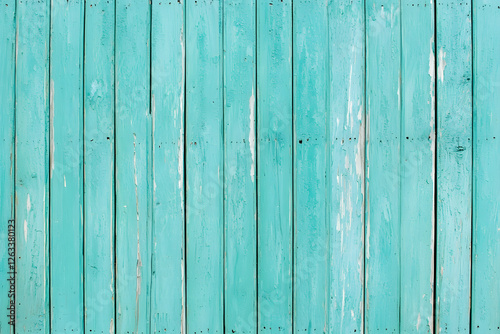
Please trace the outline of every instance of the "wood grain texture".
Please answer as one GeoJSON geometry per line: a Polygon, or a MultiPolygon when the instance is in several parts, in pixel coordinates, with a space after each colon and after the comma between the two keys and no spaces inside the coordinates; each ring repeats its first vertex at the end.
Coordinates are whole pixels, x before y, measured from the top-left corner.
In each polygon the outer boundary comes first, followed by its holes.
{"type": "Polygon", "coordinates": [[[0,242],[3,249],[0,250],[0,309],[4,311],[5,315],[0,317],[0,332],[10,334],[14,333],[14,327],[9,324],[10,304],[11,285],[15,281],[8,281],[11,277],[11,264],[10,258],[14,258],[14,254],[9,254],[8,246],[13,244],[13,231],[9,229],[7,221],[14,219],[15,173],[14,163],[15,155],[15,56],[16,34],[16,3],[12,0],[0,2],[0,78],[0,118],[0,242]]]}
{"type": "Polygon", "coordinates": [[[400,333],[400,283],[400,232],[400,158],[401,118],[401,50],[400,3],[392,0],[375,1],[371,0],[366,2],[366,27],[367,31],[366,72],[367,129],[366,184],[367,202],[366,206],[365,285],[365,333],[375,333],[379,332],[400,333]]]}
{"type": "Polygon", "coordinates": [[[153,212],[151,320],[151,333],[185,333],[185,246],[184,164],[185,72],[185,30],[184,25],[185,1],[166,2],[162,0],[154,0],[152,7],[152,33],[151,76],[152,84],[151,91],[153,127],[153,212]]]}
{"type": "Polygon", "coordinates": [[[136,334],[149,333],[150,327],[151,259],[151,196],[152,192],[151,159],[152,147],[150,97],[150,23],[151,15],[149,2],[130,2],[123,0],[116,0],[116,11],[115,67],[116,111],[115,129],[116,137],[116,271],[117,297],[116,314],[117,320],[116,329],[119,334],[128,332],[136,334]]]}
{"type": "Polygon", "coordinates": [[[223,253],[224,241],[223,178],[224,174],[223,155],[223,60],[222,41],[223,21],[223,0],[188,0],[186,4],[186,85],[187,89],[186,132],[186,169],[187,178],[186,201],[187,219],[186,223],[187,263],[187,333],[224,333],[224,257],[223,253]]]}
{"type": "Polygon", "coordinates": [[[116,324],[115,309],[116,294],[115,289],[115,133],[114,129],[115,113],[115,68],[114,64],[115,50],[114,46],[115,34],[115,0],[98,0],[85,2],[85,44],[84,67],[84,194],[84,249],[85,333],[113,333],[116,324]]]}
{"type": "Polygon", "coordinates": [[[430,1],[414,1],[406,0],[401,3],[401,101],[402,108],[401,123],[401,264],[400,272],[401,284],[400,329],[401,333],[429,333],[433,331],[434,303],[434,288],[435,194],[435,76],[434,3],[430,1]]]}
{"type": "Polygon", "coordinates": [[[224,24],[223,28],[224,44],[224,131],[224,197],[225,261],[224,314],[226,332],[245,334],[257,334],[257,255],[256,170],[256,29],[256,0],[224,0],[224,24]]]}
{"type": "Polygon", "coordinates": [[[364,0],[359,1],[329,2],[329,109],[329,128],[328,147],[329,153],[328,194],[329,248],[329,333],[363,333],[364,299],[364,198],[365,138],[365,35],[364,0]]]}
{"type": "Polygon", "coordinates": [[[295,231],[294,254],[294,332],[328,332],[328,312],[327,308],[328,298],[328,233],[326,196],[327,190],[326,182],[327,164],[328,102],[328,49],[324,47],[328,44],[328,16],[326,0],[300,1],[293,3],[293,54],[294,152],[294,227],[295,231]]]}
{"type": "Polygon", "coordinates": [[[31,1],[19,0],[16,5],[17,40],[16,45],[16,141],[15,163],[16,239],[16,269],[18,273],[16,283],[16,332],[29,333],[49,333],[50,326],[49,291],[49,219],[49,171],[53,165],[49,158],[49,58],[50,4],[49,0],[31,1]]]}
{"type": "Polygon", "coordinates": [[[500,46],[497,42],[500,37],[500,10],[498,2],[486,0],[473,2],[473,90],[474,114],[473,143],[473,203],[472,276],[471,333],[500,333],[500,269],[499,262],[495,260],[500,256],[500,218],[498,208],[500,201],[498,189],[500,189],[500,177],[498,173],[498,158],[500,134],[500,116],[499,111],[500,99],[498,92],[500,85],[500,46]]]}
{"type": "Polygon", "coordinates": [[[80,0],[73,1],[59,0],[51,0],[50,59],[50,155],[51,159],[50,182],[50,284],[51,332],[67,333],[71,332],[84,333],[83,293],[83,128],[83,38],[84,2],[80,0]]]}
{"type": "Polygon", "coordinates": [[[471,2],[456,3],[451,1],[437,2],[436,17],[437,53],[437,209],[436,304],[436,333],[470,333],[471,223],[472,195],[472,43],[471,20],[471,2]]]}
{"type": "Polygon", "coordinates": [[[257,158],[258,224],[258,329],[260,333],[275,333],[292,334],[292,263],[293,221],[292,184],[293,180],[292,157],[292,111],[292,0],[276,0],[270,1],[258,0],[257,5],[257,158]]]}

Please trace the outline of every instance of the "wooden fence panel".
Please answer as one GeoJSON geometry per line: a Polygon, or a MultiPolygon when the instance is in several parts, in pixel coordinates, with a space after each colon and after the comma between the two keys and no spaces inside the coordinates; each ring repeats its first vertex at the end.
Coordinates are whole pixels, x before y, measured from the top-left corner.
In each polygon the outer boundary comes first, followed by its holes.
{"type": "Polygon", "coordinates": [[[472,57],[471,2],[458,3],[451,1],[437,2],[436,14],[437,56],[437,197],[436,205],[437,213],[436,284],[436,333],[470,333],[470,327],[471,229],[472,191],[472,57]]]}
{"type": "Polygon", "coordinates": [[[85,334],[114,332],[116,324],[115,306],[116,296],[115,253],[115,88],[115,68],[114,64],[115,54],[114,44],[115,40],[115,0],[99,0],[85,3],[84,94],[84,229],[85,233],[84,248],[85,334]]]}
{"type": "Polygon", "coordinates": [[[1,0],[0,5],[0,233],[0,307],[6,311],[0,318],[0,333],[220,334],[377,333],[491,333],[500,331],[499,239],[497,154],[500,123],[496,110],[500,102],[499,7],[490,0],[472,2],[389,0],[158,0],[133,2],[122,0],[1,0]],[[9,296],[11,263],[15,259],[15,300],[9,296]],[[15,305],[15,326],[11,325],[7,307],[15,305]]]}

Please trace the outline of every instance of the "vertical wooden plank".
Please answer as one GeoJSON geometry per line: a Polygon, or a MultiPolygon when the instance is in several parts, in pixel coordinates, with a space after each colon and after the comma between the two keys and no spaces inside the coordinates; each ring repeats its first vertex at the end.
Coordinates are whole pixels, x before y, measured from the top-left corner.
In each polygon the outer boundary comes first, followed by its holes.
{"type": "Polygon", "coordinates": [[[500,182],[500,178],[498,174],[498,158],[500,135],[500,98],[498,94],[500,86],[500,60],[498,56],[500,52],[500,10],[498,1],[483,0],[473,2],[473,72],[474,129],[473,156],[474,176],[473,211],[472,292],[472,314],[471,325],[472,333],[500,333],[500,268],[498,260],[500,253],[500,218],[498,209],[500,182]]]}
{"type": "Polygon", "coordinates": [[[115,100],[114,70],[115,0],[86,1],[85,8],[85,32],[84,101],[85,105],[84,118],[84,222],[85,226],[84,249],[85,333],[114,333],[115,321],[115,261],[114,257],[115,217],[114,206],[115,184],[114,180],[115,172],[114,104],[115,100]]]}
{"type": "Polygon", "coordinates": [[[437,211],[436,306],[436,333],[469,333],[470,315],[471,228],[472,164],[472,70],[471,11],[471,3],[446,0],[437,3],[436,15],[437,51],[437,199],[437,211]]]}
{"type": "Polygon", "coordinates": [[[257,8],[257,145],[258,234],[258,331],[262,333],[275,333],[292,334],[292,225],[293,221],[292,192],[293,171],[292,166],[292,24],[292,0],[258,0],[257,8]]]}
{"type": "Polygon", "coordinates": [[[400,333],[400,315],[400,162],[401,82],[401,64],[400,5],[399,1],[389,0],[375,1],[371,0],[366,3],[367,46],[366,65],[367,76],[366,80],[367,122],[366,188],[367,194],[366,216],[365,285],[365,329],[368,334],[383,331],[390,333],[400,333]]]}
{"type": "Polygon", "coordinates": [[[164,332],[181,334],[185,332],[184,313],[185,298],[184,249],[185,240],[184,223],[184,127],[185,44],[184,23],[185,1],[174,1],[154,0],[152,4],[152,50],[151,59],[152,90],[153,152],[153,182],[154,186],[152,263],[151,328],[152,333],[164,332]]]}
{"type": "Polygon", "coordinates": [[[257,282],[256,271],[257,267],[256,208],[256,61],[256,0],[224,0],[224,61],[224,156],[224,192],[225,264],[225,333],[257,334],[257,282]]]}
{"type": "Polygon", "coordinates": [[[204,332],[223,333],[223,279],[223,221],[223,125],[222,34],[223,4],[222,0],[189,0],[186,4],[186,58],[187,114],[186,118],[187,180],[187,231],[187,332],[191,334],[204,332]]]}
{"type": "Polygon", "coordinates": [[[294,114],[294,213],[295,217],[294,270],[294,332],[326,332],[328,327],[328,312],[327,308],[328,294],[328,230],[326,216],[327,211],[326,202],[327,146],[328,112],[328,47],[328,25],[327,0],[306,0],[293,3],[293,54],[294,88],[293,92],[294,114]]]}
{"type": "Polygon", "coordinates": [[[11,307],[13,299],[11,285],[15,284],[13,264],[10,259],[14,259],[14,240],[15,236],[7,221],[14,219],[14,192],[15,172],[14,168],[15,130],[15,56],[16,34],[16,4],[14,0],[5,0],[0,3],[0,78],[0,119],[0,236],[0,272],[0,307],[7,315],[0,317],[0,332],[8,334],[14,332],[14,327],[9,324],[15,320],[11,307]]]}
{"type": "MultiPolygon", "coordinates": [[[[19,1],[17,3],[16,88],[16,151],[15,156],[16,174],[16,218],[17,222],[16,237],[17,268],[16,293],[16,330],[26,332],[49,333],[49,279],[48,275],[49,255],[48,249],[49,175],[49,50],[50,4],[49,0],[31,1],[19,1]]],[[[54,166],[51,161],[50,170],[54,166]]]]}
{"type": "Polygon", "coordinates": [[[330,134],[328,139],[330,155],[328,189],[330,248],[329,271],[330,275],[329,312],[329,333],[363,333],[364,297],[364,184],[365,148],[365,39],[364,0],[335,2],[329,1],[329,74],[330,78],[329,96],[330,100],[329,113],[330,134]]]}
{"type": "Polygon", "coordinates": [[[435,139],[435,60],[434,25],[434,4],[432,0],[415,1],[405,0],[401,4],[401,25],[402,37],[401,54],[402,80],[401,97],[402,101],[401,144],[401,288],[400,332],[405,333],[429,333],[433,331],[434,273],[434,236],[435,226],[434,222],[435,139]]]}
{"type": "Polygon", "coordinates": [[[150,3],[145,1],[135,2],[116,0],[116,15],[115,64],[116,118],[115,123],[116,139],[116,239],[117,321],[116,328],[118,333],[149,333],[150,322],[148,304],[149,306],[151,265],[150,261],[151,205],[151,139],[150,80],[150,3]]]}
{"type": "Polygon", "coordinates": [[[50,82],[50,152],[52,163],[50,173],[50,301],[51,309],[51,332],[83,332],[83,181],[82,175],[83,159],[83,89],[82,85],[83,69],[83,23],[84,3],[80,0],[69,1],[63,0],[52,0],[51,5],[50,82]]]}

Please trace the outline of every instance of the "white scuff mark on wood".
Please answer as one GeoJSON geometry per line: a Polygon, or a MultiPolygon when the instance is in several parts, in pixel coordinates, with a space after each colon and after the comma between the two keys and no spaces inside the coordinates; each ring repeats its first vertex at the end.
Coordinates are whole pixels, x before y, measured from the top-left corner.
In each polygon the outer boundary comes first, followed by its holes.
{"type": "MultiPolygon", "coordinates": [[[[361,102],[358,114],[358,120],[361,121],[359,131],[359,138],[357,147],[357,151],[355,157],[356,174],[358,178],[362,178],[364,173],[364,147],[365,129],[364,122],[362,118],[363,109],[363,105],[361,102]]],[[[362,186],[361,189],[362,195],[364,195],[364,190],[362,186]]]]}
{"type": "Polygon", "coordinates": [[[439,58],[438,69],[438,78],[442,83],[444,80],[444,73],[446,65],[447,65],[445,60],[446,54],[446,52],[444,52],[442,47],[441,46],[438,57],[439,58]]]}
{"type": "Polygon", "coordinates": [[[133,156],[134,176],[135,193],[136,199],[136,217],[138,223],[139,221],[139,206],[138,189],[137,172],[137,168],[136,149],[136,135],[135,133],[133,134],[134,140],[133,144],[134,148],[133,156]]]}
{"type": "MultiPolygon", "coordinates": [[[[182,189],[183,184],[184,180],[183,165],[184,167],[184,156],[183,152],[184,146],[183,135],[183,131],[181,127],[179,130],[178,151],[178,180],[179,178],[178,185],[178,189],[182,189]]],[[[180,192],[181,194],[181,198],[183,198],[182,192],[180,192]]]]}
{"type": "Polygon", "coordinates": [[[66,189],[67,184],[66,183],[66,179],[65,175],[63,176],[64,182],[64,186],[66,189]]]}
{"type": "Polygon", "coordinates": [[[110,324],[109,333],[112,334],[114,333],[114,322],[113,317],[110,322],[110,324]]]}
{"type": "Polygon", "coordinates": [[[418,315],[416,327],[416,328],[418,332],[421,322],[421,317],[420,312],[418,315]]]}
{"type": "Polygon", "coordinates": [[[100,85],[98,81],[96,80],[94,80],[91,85],[91,97],[95,97],[94,96],[98,90],[100,87],[100,85]]]}
{"type": "MultiPolygon", "coordinates": [[[[347,118],[347,122],[346,126],[348,127],[350,125],[352,131],[353,124],[352,109],[353,103],[351,97],[352,76],[353,68],[352,64],[351,63],[350,70],[349,78],[348,95],[348,107],[347,118]]],[[[355,58],[354,61],[355,63],[355,58]]]]}
{"type": "Polygon", "coordinates": [[[52,178],[54,167],[54,154],[55,150],[54,137],[54,82],[52,79],[50,82],[50,101],[49,110],[50,116],[49,114],[50,132],[50,155],[49,153],[50,159],[50,178],[52,178]]]}
{"type": "MultiPolygon", "coordinates": [[[[27,238],[28,230],[27,221],[25,218],[24,223],[24,227],[23,225],[24,231],[24,236],[25,242],[27,242],[27,238]]],[[[27,213],[28,215],[31,210],[31,205],[30,196],[28,193],[27,197],[27,201],[26,205],[27,209],[27,213]]]]}
{"type": "Polygon", "coordinates": [[[27,225],[27,220],[24,220],[24,237],[26,243],[27,241],[28,228],[27,225]]]}
{"type": "Polygon", "coordinates": [[[249,100],[249,107],[250,111],[249,122],[250,120],[249,127],[249,143],[252,160],[250,172],[250,174],[252,182],[254,182],[255,166],[255,97],[254,90],[252,87],[252,93],[249,100]]]}
{"type": "MultiPolygon", "coordinates": [[[[155,100],[155,96],[153,93],[151,96],[151,106],[152,126],[152,135],[153,147],[153,151],[155,151],[156,147],[155,135],[156,121],[156,111],[155,100]]],[[[154,153],[153,154],[152,172],[153,184],[153,192],[157,192],[156,191],[157,186],[156,181],[155,164],[154,153]]]]}

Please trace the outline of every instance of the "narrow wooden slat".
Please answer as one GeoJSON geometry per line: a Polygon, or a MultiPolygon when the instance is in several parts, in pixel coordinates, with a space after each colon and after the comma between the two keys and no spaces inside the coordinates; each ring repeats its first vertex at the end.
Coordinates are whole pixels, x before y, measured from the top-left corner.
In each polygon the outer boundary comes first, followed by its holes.
{"type": "Polygon", "coordinates": [[[328,188],[329,190],[328,201],[330,244],[329,272],[330,276],[329,323],[329,333],[361,333],[363,328],[364,300],[364,218],[365,114],[364,91],[365,69],[365,45],[364,0],[339,2],[329,1],[329,75],[330,79],[329,96],[330,101],[329,110],[330,133],[328,138],[330,155],[328,188]]]}
{"type": "Polygon", "coordinates": [[[257,282],[256,271],[257,267],[256,204],[256,47],[256,0],[224,0],[224,70],[224,80],[223,84],[224,94],[224,193],[225,262],[225,333],[257,334],[257,282]]]}
{"type": "Polygon", "coordinates": [[[185,1],[174,1],[154,0],[152,4],[152,44],[151,65],[152,85],[153,157],[153,183],[154,187],[153,200],[152,292],[151,299],[151,333],[185,333],[184,315],[185,311],[185,278],[184,243],[185,239],[184,224],[184,124],[185,47],[184,20],[185,1]]]}
{"type": "Polygon", "coordinates": [[[292,214],[292,95],[292,5],[291,0],[258,0],[257,6],[257,133],[258,233],[258,332],[263,333],[276,333],[291,334],[292,330],[292,214]]]}
{"type": "Polygon", "coordinates": [[[152,145],[150,102],[150,3],[143,1],[133,2],[116,0],[116,40],[115,50],[116,68],[115,79],[116,101],[115,131],[116,149],[116,239],[117,321],[116,325],[117,333],[133,333],[138,334],[149,333],[150,322],[149,309],[151,274],[151,201],[152,197],[151,170],[151,143],[152,145]]]}
{"type": "Polygon", "coordinates": [[[85,106],[84,117],[84,232],[84,249],[85,333],[114,333],[115,323],[115,273],[114,244],[115,228],[114,197],[115,193],[114,106],[114,46],[115,0],[110,0],[86,1],[85,10],[84,102],[85,106]]]}
{"type": "Polygon", "coordinates": [[[294,82],[293,91],[294,113],[294,214],[295,220],[294,267],[294,332],[326,332],[328,327],[328,312],[326,307],[329,297],[328,290],[328,233],[326,199],[327,147],[328,112],[328,47],[328,25],[327,0],[306,0],[293,3],[293,60],[294,82]]]}
{"type": "Polygon", "coordinates": [[[435,137],[435,54],[434,31],[434,5],[432,0],[417,1],[405,0],[401,3],[402,44],[401,49],[402,84],[401,93],[402,104],[401,143],[401,289],[400,332],[405,333],[429,333],[433,330],[434,276],[434,223],[435,137]]]}
{"type": "Polygon", "coordinates": [[[366,2],[366,24],[367,34],[366,59],[367,145],[366,168],[366,183],[367,201],[366,205],[365,294],[365,333],[374,333],[379,332],[400,333],[400,175],[400,162],[401,82],[401,62],[400,5],[399,1],[389,0],[375,1],[371,0],[366,2]]]}
{"type": "Polygon", "coordinates": [[[471,5],[468,1],[459,3],[449,0],[437,2],[436,17],[437,41],[436,45],[437,57],[437,235],[436,278],[436,333],[469,333],[470,329],[471,212],[472,200],[472,75],[471,5]]]}
{"type": "Polygon", "coordinates": [[[186,130],[187,216],[186,238],[187,246],[187,334],[202,333],[223,334],[223,289],[224,283],[223,266],[223,174],[223,129],[222,50],[222,14],[223,0],[188,0],[186,4],[186,70],[187,103],[186,130]]]}
{"type": "Polygon", "coordinates": [[[0,333],[12,334],[14,327],[8,323],[15,320],[14,316],[9,308],[14,307],[10,304],[13,299],[11,287],[15,282],[13,274],[11,268],[12,262],[8,259],[14,259],[14,240],[15,236],[7,221],[14,219],[14,192],[15,172],[14,167],[15,151],[15,74],[16,12],[16,4],[14,0],[5,0],[0,3],[0,78],[0,127],[0,243],[1,247],[0,252],[0,310],[4,310],[5,316],[0,317],[0,333]]]}
{"type": "Polygon", "coordinates": [[[16,235],[17,270],[16,291],[16,329],[26,333],[49,333],[49,264],[49,238],[48,229],[49,197],[49,167],[53,169],[53,163],[49,163],[49,50],[50,4],[49,0],[31,1],[19,1],[17,3],[16,88],[16,143],[15,164],[16,218],[17,222],[16,235]]]}
{"type": "Polygon", "coordinates": [[[50,177],[50,281],[51,332],[83,332],[83,208],[83,89],[82,85],[83,71],[83,23],[84,1],[52,0],[51,5],[50,74],[50,122],[51,126],[50,143],[51,166],[50,177]]]}
{"type": "Polygon", "coordinates": [[[500,150],[500,97],[498,93],[500,86],[500,46],[498,42],[500,38],[500,5],[497,1],[485,0],[473,1],[473,71],[474,130],[473,141],[474,190],[473,197],[473,211],[472,292],[472,307],[471,332],[476,334],[485,333],[500,333],[500,267],[498,259],[500,255],[500,216],[498,211],[500,180],[498,173],[498,154],[500,150]]]}

